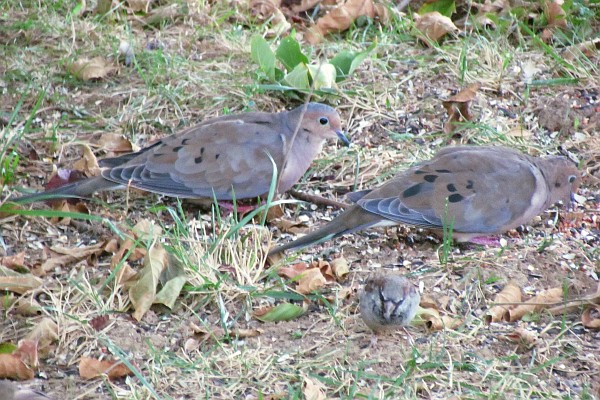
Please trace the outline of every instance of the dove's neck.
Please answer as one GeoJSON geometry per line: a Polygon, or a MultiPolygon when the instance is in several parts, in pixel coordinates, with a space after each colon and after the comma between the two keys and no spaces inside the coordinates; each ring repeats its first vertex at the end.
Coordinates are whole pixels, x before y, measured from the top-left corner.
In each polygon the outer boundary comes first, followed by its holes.
{"type": "MultiPolygon", "coordinates": [[[[321,150],[324,140],[306,132],[301,128],[292,143],[286,143],[286,147],[290,149],[288,152],[287,160],[281,171],[278,189],[281,194],[291,188],[304,174],[310,166],[313,160],[321,150]]],[[[292,138],[286,138],[291,142],[292,138]]]]}

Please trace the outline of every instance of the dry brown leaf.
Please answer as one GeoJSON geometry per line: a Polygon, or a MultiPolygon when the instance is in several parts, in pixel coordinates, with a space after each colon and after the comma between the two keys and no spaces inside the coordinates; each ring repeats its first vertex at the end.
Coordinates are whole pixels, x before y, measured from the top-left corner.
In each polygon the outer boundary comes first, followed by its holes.
{"type": "Polygon", "coordinates": [[[600,330],[600,306],[596,305],[589,305],[584,311],[581,318],[583,326],[590,329],[600,330]]]}
{"type": "Polygon", "coordinates": [[[324,16],[318,19],[316,24],[309,29],[305,35],[305,39],[312,44],[316,44],[320,42],[326,34],[340,32],[347,30],[358,17],[365,16],[372,18],[378,17],[385,22],[388,16],[386,7],[378,7],[376,8],[372,0],[349,0],[332,10],[324,16]],[[384,13],[384,15],[377,14],[384,13]]]}
{"type": "Polygon", "coordinates": [[[309,268],[308,264],[303,262],[299,262],[290,266],[280,268],[277,272],[279,276],[283,277],[287,279],[293,279],[297,276],[305,272],[309,268]]]}
{"type": "Polygon", "coordinates": [[[149,249],[144,261],[144,266],[137,276],[136,282],[130,287],[129,292],[130,300],[135,310],[132,316],[139,322],[155,301],[156,297],[156,290],[159,282],[160,276],[167,266],[167,253],[160,243],[156,243],[149,249]]]}
{"type": "Polygon", "coordinates": [[[524,303],[519,305],[513,309],[509,310],[509,321],[512,322],[519,320],[525,315],[531,312],[539,312],[562,301],[563,297],[563,289],[559,287],[546,290],[541,292],[536,296],[524,303]]]}
{"type": "Polygon", "coordinates": [[[305,400],[325,400],[326,398],[324,385],[320,382],[312,378],[304,377],[302,389],[303,394],[305,400]]]}
{"type": "Polygon", "coordinates": [[[298,281],[298,284],[296,289],[299,293],[304,294],[312,293],[318,289],[326,285],[327,281],[321,272],[321,270],[317,268],[311,268],[303,273],[298,281]]]}
{"type": "Polygon", "coordinates": [[[19,268],[23,268],[25,261],[25,253],[24,251],[20,252],[20,253],[9,256],[0,257],[0,265],[4,266],[10,269],[14,270],[19,268]]]}
{"type": "Polygon", "coordinates": [[[45,273],[58,269],[63,268],[87,259],[92,259],[91,263],[93,264],[93,260],[104,252],[106,242],[102,242],[95,245],[70,248],[65,248],[61,246],[55,246],[49,249],[51,251],[50,256],[41,266],[41,270],[45,273]]]}
{"type": "Polygon", "coordinates": [[[546,0],[543,7],[548,23],[548,28],[560,28],[565,29],[567,28],[566,13],[561,6],[564,4],[564,0],[546,0]]]}
{"type": "Polygon", "coordinates": [[[332,260],[331,264],[331,268],[335,277],[339,280],[343,279],[349,272],[349,266],[347,261],[344,257],[340,257],[333,260],[332,260]]]}
{"type": "Polygon", "coordinates": [[[58,325],[50,318],[46,317],[39,321],[29,333],[29,334],[24,338],[31,341],[37,343],[37,348],[39,352],[45,353],[49,350],[50,344],[58,340],[59,339],[58,332],[58,325]]]}
{"type": "Polygon", "coordinates": [[[537,333],[534,332],[521,327],[519,327],[511,333],[505,335],[505,339],[513,343],[517,343],[521,351],[530,349],[536,345],[538,340],[537,333]]]}
{"type": "Polygon", "coordinates": [[[112,380],[133,375],[133,372],[125,365],[119,361],[114,361],[100,360],[87,357],[81,357],[79,365],[79,373],[81,378],[86,379],[92,379],[100,376],[106,374],[108,378],[112,380]]]}
{"type": "Polygon", "coordinates": [[[92,59],[82,58],[69,65],[67,69],[70,73],[78,79],[85,81],[100,79],[104,78],[115,69],[109,62],[102,57],[99,56],[92,59]]]}
{"type": "Polygon", "coordinates": [[[145,19],[146,23],[151,26],[158,26],[164,23],[172,22],[186,14],[187,14],[186,5],[174,3],[159,7],[153,10],[149,13],[145,19]]]}
{"type": "Polygon", "coordinates": [[[41,286],[43,282],[41,279],[31,274],[21,274],[1,265],[0,266],[0,290],[5,290],[20,294],[23,294],[31,290],[33,290],[41,286]]]}
{"type": "MultiPolygon", "coordinates": [[[[415,27],[427,38],[433,41],[437,41],[444,36],[449,33],[458,31],[458,28],[454,24],[451,19],[443,15],[436,11],[424,14],[421,16],[417,14],[413,14],[415,21],[415,27]]],[[[423,40],[427,45],[428,41],[423,40]]]]}
{"type": "Polygon", "coordinates": [[[578,44],[567,47],[562,53],[563,58],[567,61],[572,61],[577,58],[578,58],[580,53],[589,58],[598,56],[600,49],[600,37],[595,39],[589,40],[578,44]]]}
{"type": "Polygon", "coordinates": [[[122,134],[108,132],[102,134],[98,141],[99,148],[109,152],[118,153],[127,153],[134,152],[136,149],[129,139],[125,138],[122,134]]]}
{"type": "Polygon", "coordinates": [[[96,157],[91,149],[88,145],[82,144],[83,152],[83,156],[77,161],[73,165],[73,169],[83,172],[88,177],[100,175],[100,168],[96,157]]]}
{"type": "Polygon", "coordinates": [[[4,379],[7,378],[17,380],[29,380],[34,378],[34,370],[25,365],[21,359],[17,356],[13,354],[0,354],[0,378],[4,379]]]}
{"type": "Polygon", "coordinates": [[[457,122],[463,121],[469,121],[473,118],[470,112],[470,103],[475,97],[480,86],[481,85],[476,83],[469,86],[442,103],[448,114],[448,119],[444,126],[444,132],[448,134],[454,131],[457,122]]]}
{"type": "Polygon", "coordinates": [[[514,303],[522,303],[521,289],[517,284],[511,281],[494,297],[493,303],[513,303],[513,304],[497,305],[490,308],[485,317],[486,323],[497,322],[508,319],[509,308],[510,309],[514,303]]]}
{"type": "Polygon", "coordinates": [[[324,260],[320,260],[318,261],[313,261],[310,266],[311,268],[315,268],[319,269],[321,273],[326,280],[327,283],[331,283],[335,282],[336,278],[331,267],[330,263],[324,260]]]}
{"type": "Polygon", "coordinates": [[[132,13],[139,12],[148,13],[151,0],[127,0],[128,7],[127,7],[132,13]]]}

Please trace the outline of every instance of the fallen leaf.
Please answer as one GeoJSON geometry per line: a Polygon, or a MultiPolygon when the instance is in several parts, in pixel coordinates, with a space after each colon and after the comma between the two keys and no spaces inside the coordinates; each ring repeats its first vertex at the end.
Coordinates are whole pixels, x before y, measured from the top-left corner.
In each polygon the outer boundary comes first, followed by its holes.
{"type": "Polygon", "coordinates": [[[141,12],[146,13],[148,12],[151,1],[152,0],[127,0],[128,7],[127,7],[130,11],[134,13],[137,12],[141,12]]]}
{"type": "Polygon", "coordinates": [[[338,280],[344,279],[345,277],[349,272],[349,266],[347,260],[343,257],[338,257],[331,261],[331,268],[333,272],[333,273],[338,280]]]}
{"type": "Polygon", "coordinates": [[[518,327],[512,332],[504,336],[509,341],[517,344],[521,350],[528,350],[532,348],[537,344],[538,340],[537,333],[534,332],[521,327],[518,327]]]}
{"type": "Polygon", "coordinates": [[[22,340],[12,354],[0,354],[0,378],[8,378],[18,380],[29,380],[34,378],[34,370],[38,367],[37,344],[29,340],[22,340]]]}
{"type": "Polygon", "coordinates": [[[327,281],[320,269],[316,268],[311,268],[306,271],[301,275],[296,289],[299,293],[304,294],[311,293],[322,287],[326,285],[327,281]]]}
{"type": "Polygon", "coordinates": [[[107,60],[99,56],[92,59],[83,58],[78,60],[73,63],[68,65],[68,70],[72,75],[78,79],[85,81],[95,80],[104,78],[115,69],[107,60]]]}
{"type": "Polygon", "coordinates": [[[24,251],[20,252],[20,253],[9,256],[0,257],[0,265],[1,265],[13,270],[23,268],[25,261],[25,253],[24,251]]]}
{"type": "Polygon", "coordinates": [[[521,303],[522,300],[520,287],[515,283],[511,281],[493,298],[493,303],[514,303],[510,304],[497,305],[490,308],[486,314],[485,319],[486,323],[497,322],[505,320],[508,320],[509,309],[516,303],[521,303]]]}
{"type": "Polygon", "coordinates": [[[58,325],[50,318],[46,317],[36,323],[34,327],[25,338],[26,339],[31,341],[37,343],[37,348],[39,352],[48,352],[51,343],[59,340],[58,331],[58,325]]]}
{"type": "Polygon", "coordinates": [[[133,375],[133,373],[126,365],[119,361],[100,360],[87,357],[81,357],[79,364],[79,373],[81,378],[86,379],[92,379],[105,374],[111,380],[133,375]]]}
{"type": "Polygon", "coordinates": [[[155,243],[149,250],[144,260],[144,266],[137,276],[137,281],[129,288],[129,296],[132,304],[135,310],[132,315],[138,322],[150,308],[156,299],[156,291],[160,276],[167,264],[167,253],[159,243],[155,243]]]}
{"type": "Polygon", "coordinates": [[[98,143],[99,148],[108,152],[119,153],[130,153],[136,150],[133,145],[131,141],[126,138],[121,134],[110,132],[106,132],[99,138],[98,143]]]}
{"type": "Polygon", "coordinates": [[[436,11],[421,15],[417,14],[413,14],[415,21],[415,26],[426,38],[421,38],[424,43],[428,44],[428,39],[436,42],[447,34],[458,31],[458,29],[454,24],[451,19],[443,15],[436,11]]]}
{"type": "Polygon", "coordinates": [[[303,395],[305,400],[326,400],[325,390],[325,386],[320,382],[312,378],[304,377],[302,388],[303,395]]]}
{"type": "Polygon", "coordinates": [[[358,17],[365,16],[372,18],[379,17],[382,22],[387,21],[388,16],[386,7],[375,7],[373,0],[349,0],[344,3],[339,5],[324,16],[318,19],[315,25],[310,28],[305,35],[305,39],[312,44],[316,44],[320,42],[326,34],[340,32],[347,30],[358,17]]]}
{"type": "Polygon", "coordinates": [[[584,311],[581,318],[583,326],[590,329],[600,330],[600,306],[596,305],[588,305],[584,311]]]}
{"type": "Polygon", "coordinates": [[[91,149],[88,145],[82,144],[83,154],[81,158],[73,164],[73,168],[78,171],[81,171],[85,176],[89,177],[96,176],[100,175],[101,170],[96,157],[91,149]]]}
{"type": "Polygon", "coordinates": [[[510,310],[509,311],[509,321],[512,322],[519,320],[525,315],[532,312],[539,312],[563,300],[563,289],[560,287],[559,287],[541,291],[538,295],[510,310]]]}
{"type": "Polygon", "coordinates": [[[41,279],[29,273],[21,274],[1,265],[0,266],[0,290],[5,290],[20,294],[22,294],[35,289],[41,286],[43,282],[41,279]]]}
{"type": "Polygon", "coordinates": [[[480,86],[480,85],[476,83],[469,86],[442,103],[448,114],[448,119],[444,126],[444,132],[448,134],[454,131],[457,123],[461,121],[469,121],[473,118],[470,112],[470,103],[475,97],[480,86]]]}

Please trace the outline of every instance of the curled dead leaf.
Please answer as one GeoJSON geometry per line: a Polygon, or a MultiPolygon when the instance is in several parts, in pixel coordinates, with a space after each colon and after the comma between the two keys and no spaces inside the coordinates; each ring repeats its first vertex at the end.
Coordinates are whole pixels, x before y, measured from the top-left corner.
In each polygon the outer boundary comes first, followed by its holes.
{"type": "Polygon", "coordinates": [[[458,31],[458,29],[452,21],[452,20],[436,11],[432,12],[426,13],[421,16],[418,14],[413,14],[415,21],[415,27],[426,37],[422,40],[427,44],[429,39],[436,42],[446,34],[458,31]]]}
{"type": "Polygon", "coordinates": [[[1,265],[0,266],[0,290],[5,290],[20,294],[23,294],[31,290],[33,290],[41,286],[43,282],[40,278],[28,273],[24,274],[19,273],[1,265]]]}
{"type": "Polygon", "coordinates": [[[505,334],[505,339],[509,341],[517,344],[521,350],[528,350],[532,348],[536,345],[538,341],[538,337],[537,333],[526,329],[521,327],[518,327],[512,332],[506,335],[505,334]]]}
{"type": "Polygon", "coordinates": [[[600,305],[588,305],[584,311],[581,318],[583,324],[586,328],[591,329],[600,330],[600,305]]]}
{"type": "Polygon", "coordinates": [[[302,392],[304,396],[304,399],[309,400],[325,400],[326,398],[325,390],[325,386],[320,382],[314,379],[308,377],[304,377],[302,388],[302,392]]]}
{"type": "Polygon", "coordinates": [[[25,338],[26,339],[37,343],[38,351],[42,352],[47,351],[51,344],[59,339],[58,332],[58,325],[50,318],[46,317],[39,321],[29,333],[25,338]]]}
{"type": "Polygon", "coordinates": [[[347,261],[344,257],[340,257],[333,260],[332,260],[331,264],[331,268],[335,277],[339,280],[344,278],[349,272],[349,266],[347,261]]]}
{"type": "Polygon", "coordinates": [[[133,375],[133,373],[126,365],[119,361],[100,360],[87,357],[81,357],[79,365],[79,373],[81,378],[86,379],[92,379],[105,374],[111,380],[133,375]]]}
{"type": "Polygon", "coordinates": [[[562,301],[563,297],[563,289],[559,287],[557,288],[552,288],[541,292],[536,296],[532,298],[525,303],[519,305],[509,311],[509,321],[512,322],[519,320],[525,315],[532,312],[539,312],[562,301]]]}
{"type": "Polygon", "coordinates": [[[330,33],[341,32],[347,30],[358,17],[365,16],[372,18],[379,17],[383,22],[387,21],[388,15],[386,7],[375,7],[373,0],[349,0],[344,3],[339,5],[324,16],[318,19],[316,23],[305,35],[305,39],[312,44],[316,44],[322,41],[323,37],[330,33]]]}
{"type": "Polygon", "coordinates": [[[0,265],[1,265],[13,270],[23,268],[23,267],[25,263],[25,253],[24,251],[20,252],[20,253],[9,256],[0,257],[0,265]]]}
{"type": "Polygon", "coordinates": [[[115,69],[109,62],[102,57],[99,56],[92,59],[82,58],[67,66],[68,71],[76,78],[85,81],[96,80],[103,79],[115,69]]]}
{"type": "Polygon", "coordinates": [[[106,151],[116,153],[129,153],[137,150],[134,146],[131,141],[126,138],[121,134],[114,133],[110,132],[107,132],[102,134],[98,141],[99,148],[106,151]]]}
{"type": "Polygon", "coordinates": [[[444,126],[444,132],[448,134],[454,130],[457,122],[464,121],[469,121],[473,118],[470,112],[470,102],[474,99],[481,84],[476,83],[469,86],[447,100],[443,102],[443,106],[446,110],[448,114],[448,119],[444,126]]]}
{"type": "Polygon", "coordinates": [[[508,319],[509,309],[516,303],[521,303],[522,299],[520,287],[515,283],[511,281],[494,297],[493,303],[512,303],[514,304],[507,304],[497,305],[490,308],[486,314],[485,319],[486,323],[497,322],[508,319]]]}

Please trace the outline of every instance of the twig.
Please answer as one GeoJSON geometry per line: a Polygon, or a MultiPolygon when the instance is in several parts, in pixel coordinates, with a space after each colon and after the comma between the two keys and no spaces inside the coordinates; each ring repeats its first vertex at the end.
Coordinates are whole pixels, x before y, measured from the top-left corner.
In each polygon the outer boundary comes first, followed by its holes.
{"type": "Polygon", "coordinates": [[[326,206],[332,206],[338,208],[345,209],[350,206],[348,204],[325,198],[320,196],[307,194],[292,189],[287,192],[294,197],[300,200],[306,201],[317,205],[326,206]]]}

